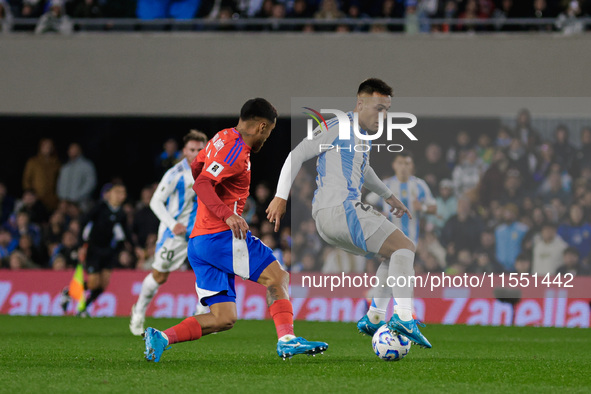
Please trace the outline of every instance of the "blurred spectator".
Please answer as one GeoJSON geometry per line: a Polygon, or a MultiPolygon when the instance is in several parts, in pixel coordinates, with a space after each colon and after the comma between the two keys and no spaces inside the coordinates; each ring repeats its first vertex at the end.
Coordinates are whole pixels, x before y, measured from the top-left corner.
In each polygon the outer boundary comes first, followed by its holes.
{"type": "Polygon", "coordinates": [[[522,144],[529,152],[533,152],[535,148],[540,142],[540,137],[537,131],[532,128],[531,121],[531,115],[528,109],[523,109],[518,112],[516,123],[516,137],[521,140],[522,144]]]}
{"type": "Polygon", "coordinates": [[[53,252],[50,261],[53,268],[55,263],[58,258],[63,258],[65,264],[65,268],[71,268],[75,267],[78,263],[78,250],[77,245],[78,243],[75,234],[70,231],[64,231],[62,238],[61,243],[57,245],[53,252]]]}
{"type": "Polygon", "coordinates": [[[44,11],[45,1],[43,0],[23,0],[21,12],[20,16],[24,18],[37,18],[41,16],[44,11]]]}
{"type": "Polygon", "coordinates": [[[269,18],[273,15],[273,10],[274,0],[264,0],[256,15],[254,16],[257,18],[269,18]]]}
{"type": "Polygon", "coordinates": [[[29,259],[28,259],[26,255],[20,251],[16,250],[10,254],[9,259],[9,269],[14,270],[28,269],[39,268],[29,259]]]}
{"type": "Polygon", "coordinates": [[[41,242],[41,234],[40,230],[38,226],[30,222],[29,214],[25,211],[19,211],[16,215],[16,217],[12,218],[9,222],[8,230],[11,231],[11,234],[14,239],[19,240],[21,236],[25,235],[29,235],[32,241],[35,246],[39,246],[41,242]]]}
{"type": "Polygon", "coordinates": [[[56,185],[60,167],[60,162],[56,155],[53,140],[46,138],[40,139],[38,154],[27,161],[24,169],[23,178],[23,190],[32,189],[40,200],[48,210],[53,210],[57,207],[58,201],[56,193],[56,185]]]}
{"type": "Polygon", "coordinates": [[[440,238],[442,245],[448,248],[451,244],[456,251],[463,249],[472,251],[478,247],[480,234],[483,228],[483,224],[480,218],[471,213],[470,201],[464,197],[459,197],[457,207],[457,214],[451,217],[446,223],[444,227],[440,238]]]}
{"type": "Polygon", "coordinates": [[[146,239],[146,241],[143,245],[144,249],[142,254],[140,254],[137,263],[136,268],[142,270],[151,271],[155,256],[155,252],[157,240],[157,234],[149,234],[146,239]]]}
{"type": "Polygon", "coordinates": [[[437,190],[439,182],[445,178],[449,178],[451,174],[443,158],[441,147],[435,143],[429,143],[425,149],[425,155],[417,164],[417,169],[416,173],[418,177],[423,178],[429,186],[431,190],[437,190]]]}
{"type": "Polygon", "coordinates": [[[514,272],[516,272],[520,274],[531,274],[532,272],[532,264],[531,259],[528,254],[524,253],[520,253],[517,257],[515,261],[515,267],[514,272]]]}
{"type": "Polygon", "coordinates": [[[540,196],[544,204],[550,204],[554,199],[558,199],[562,205],[568,205],[571,199],[569,193],[564,190],[563,185],[562,178],[561,174],[557,171],[552,171],[548,176],[547,183],[548,181],[547,191],[546,188],[541,190],[540,196]]]}
{"type": "Polygon", "coordinates": [[[35,29],[36,34],[52,33],[69,34],[73,33],[73,25],[69,17],[65,12],[62,0],[51,0],[50,7],[48,11],[43,14],[39,20],[35,29]]]}
{"type": "Polygon", "coordinates": [[[89,204],[92,193],[96,186],[96,171],[93,163],[84,157],[81,146],[77,143],[71,143],[68,149],[68,156],[69,160],[61,167],[57,182],[57,194],[60,199],[76,203],[85,211],[89,208],[89,204]]]}
{"type": "Polygon", "coordinates": [[[591,250],[591,224],[584,221],[583,210],[580,205],[575,204],[570,206],[569,215],[569,220],[568,224],[563,224],[558,229],[559,236],[571,247],[576,248],[581,258],[586,258],[591,250]]]}
{"type": "Polygon", "coordinates": [[[576,154],[576,167],[578,171],[577,176],[580,175],[582,169],[586,168],[587,169],[591,168],[591,128],[585,127],[581,132],[581,146],[580,150],[576,154]]]}
{"type": "Polygon", "coordinates": [[[474,254],[474,261],[468,268],[467,272],[474,273],[499,273],[504,271],[503,267],[498,263],[494,260],[493,255],[485,252],[478,252],[474,254]]]}
{"type": "Polygon", "coordinates": [[[498,31],[514,31],[519,30],[518,26],[508,23],[506,23],[508,19],[514,18],[518,16],[516,12],[513,0],[501,0],[499,8],[494,11],[492,16],[495,20],[495,29],[498,31]]]}
{"type": "Polygon", "coordinates": [[[482,165],[484,171],[488,169],[491,164],[493,160],[493,157],[495,153],[495,149],[492,145],[492,141],[489,135],[484,133],[479,136],[477,143],[477,152],[478,158],[482,165]]]}
{"type": "Polygon", "coordinates": [[[427,216],[427,222],[432,224],[436,233],[440,233],[448,219],[457,213],[457,199],[453,193],[454,189],[453,182],[449,179],[443,179],[439,184],[439,195],[436,199],[437,210],[437,214],[427,216]]]}
{"type": "Polygon", "coordinates": [[[543,195],[551,190],[551,181],[552,177],[549,176],[554,173],[559,175],[561,186],[563,191],[570,195],[571,190],[572,186],[572,178],[567,171],[566,172],[558,162],[552,163],[548,172],[548,176],[541,183],[538,189],[538,194],[543,195]]]}
{"type": "Polygon", "coordinates": [[[521,181],[522,177],[519,171],[515,169],[510,169],[506,175],[504,184],[502,190],[502,196],[499,201],[502,206],[509,203],[519,206],[525,195],[524,194],[521,187],[521,181]]]}
{"type": "Polygon", "coordinates": [[[167,170],[174,166],[179,159],[180,159],[182,155],[180,150],[178,149],[178,145],[175,139],[171,138],[164,142],[163,147],[163,152],[157,157],[155,166],[156,170],[156,177],[161,178],[167,170]]]}
{"type": "Polygon", "coordinates": [[[458,29],[461,31],[474,32],[484,30],[482,25],[466,23],[466,22],[470,22],[482,20],[487,18],[487,16],[481,12],[479,2],[476,0],[466,0],[463,12],[460,13],[458,17],[461,21],[458,25],[458,29]]]}
{"type": "Polygon", "coordinates": [[[151,234],[158,234],[159,221],[150,207],[150,202],[155,190],[153,185],[142,188],[140,196],[140,202],[136,205],[135,210],[132,228],[132,232],[136,238],[136,244],[141,246],[146,245],[147,238],[151,234]]]}
{"type": "Polygon", "coordinates": [[[521,140],[517,138],[513,138],[507,150],[507,157],[509,160],[509,166],[518,170],[522,175],[523,179],[529,179],[531,173],[535,168],[537,160],[535,160],[535,156],[528,154],[521,140]]]}
{"type": "MultiPolygon", "coordinates": [[[[339,8],[338,0],[322,0],[320,4],[319,9],[314,15],[315,19],[328,21],[336,19],[343,19],[347,16],[339,8]]],[[[337,26],[324,24],[319,26],[315,26],[317,31],[334,31],[337,26]]]]}
{"type": "MultiPolygon", "coordinates": [[[[554,16],[549,8],[546,0],[533,0],[533,8],[531,12],[530,18],[550,18],[554,16]]],[[[537,25],[530,27],[530,30],[543,31],[552,31],[553,29],[552,24],[547,24],[543,25],[537,25]]]]}
{"type": "Polygon", "coordinates": [[[563,256],[563,264],[557,269],[556,273],[563,275],[569,273],[576,276],[579,275],[591,275],[591,271],[588,265],[583,264],[580,258],[579,252],[576,248],[571,247],[564,249],[563,256]]]}
{"type": "Polygon", "coordinates": [[[0,225],[4,224],[8,219],[14,209],[14,198],[9,194],[5,185],[3,182],[0,182],[0,225]]]}
{"type": "Polygon", "coordinates": [[[460,131],[456,136],[456,140],[454,144],[447,150],[446,157],[447,165],[452,171],[455,166],[464,156],[463,154],[471,148],[471,142],[468,133],[464,131],[460,131]]]}
{"type": "Polygon", "coordinates": [[[36,195],[34,191],[30,190],[25,190],[23,194],[22,199],[18,201],[15,205],[15,211],[26,211],[29,215],[30,220],[32,223],[41,224],[46,222],[48,218],[48,214],[43,204],[38,200],[36,195]]]}
{"type": "Polygon", "coordinates": [[[0,0],[0,32],[4,33],[8,33],[12,30],[13,22],[12,11],[11,13],[10,5],[4,0],[0,0]]]}
{"type": "MultiPolygon", "coordinates": [[[[65,218],[63,214],[59,211],[55,211],[51,216],[48,224],[44,227],[43,232],[43,244],[46,246],[48,255],[52,256],[55,248],[59,245],[62,240],[62,236],[65,230],[65,218]]],[[[77,237],[77,234],[74,235],[77,237]]]]}
{"type": "Polygon", "coordinates": [[[578,34],[582,33],[585,29],[585,25],[579,18],[581,15],[581,3],[577,0],[572,0],[568,2],[568,5],[565,11],[559,14],[555,23],[556,28],[560,30],[565,34],[578,34]]]}
{"type": "Polygon", "coordinates": [[[536,183],[541,183],[545,178],[549,172],[551,165],[555,162],[554,157],[554,150],[551,144],[545,143],[539,147],[538,152],[538,159],[536,164],[536,168],[533,174],[533,178],[536,183]]]}
{"type": "Polygon", "coordinates": [[[73,14],[73,18],[99,18],[103,16],[103,14],[100,6],[98,0],[81,0],[75,8],[73,14]]]}
{"type": "Polygon", "coordinates": [[[517,221],[518,213],[518,207],[514,204],[507,204],[503,209],[503,215],[504,223],[498,226],[495,231],[496,255],[497,261],[508,271],[513,271],[515,259],[521,252],[521,242],[528,229],[526,225],[517,221]]]}
{"type": "Polygon", "coordinates": [[[564,250],[568,247],[567,243],[556,233],[556,225],[549,221],[542,226],[542,231],[534,237],[533,246],[533,263],[532,268],[533,272],[543,275],[548,274],[546,273],[554,274],[561,264],[563,257],[562,255],[564,250]]]}
{"type": "Polygon", "coordinates": [[[512,140],[512,134],[509,128],[505,126],[501,126],[498,131],[497,134],[495,142],[495,146],[499,148],[505,148],[509,146],[512,140]]]}
{"type": "Polygon", "coordinates": [[[555,140],[553,144],[554,151],[555,157],[555,161],[560,164],[563,169],[570,173],[572,171],[576,154],[576,149],[570,144],[569,137],[569,133],[568,128],[564,125],[559,125],[556,129],[554,135],[555,140]]]}
{"type": "Polygon", "coordinates": [[[312,272],[317,271],[316,263],[315,259],[314,254],[310,253],[305,253],[300,261],[293,265],[290,271],[294,273],[305,272],[312,272]]]}
{"type": "Polygon", "coordinates": [[[330,248],[330,250],[326,255],[321,271],[322,273],[327,274],[349,273],[356,272],[364,272],[365,266],[365,259],[361,256],[351,254],[339,248],[330,248]]]}
{"type": "Polygon", "coordinates": [[[479,200],[484,206],[489,206],[493,200],[499,200],[504,194],[503,190],[505,183],[505,175],[509,167],[509,161],[506,155],[502,149],[497,149],[493,156],[493,160],[489,168],[484,173],[480,180],[478,188],[479,200]]]}
{"type": "Polygon", "coordinates": [[[66,260],[62,255],[57,255],[53,261],[52,262],[51,266],[52,270],[57,271],[62,271],[67,269],[67,265],[66,260]]]}
{"type": "Polygon", "coordinates": [[[191,19],[195,17],[201,4],[201,0],[138,0],[136,9],[137,17],[144,20],[173,18],[171,19],[191,19]]]}
{"type": "Polygon", "coordinates": [[[0,266],[2,266],[2,262],[5,261],[7,262],[10,253],[16,249],[18,245],[18,239],[14,239],[11,234],[6,228],[0,227],[0,266]]]}
{"type": "Polygon", "coordinates": [[[541,232],[543,224],[547,221],[544,211],[542,207],[536,207],[532,210],[531,219],[531,226],[523,238],[522,243],[522,251],[526,252],[531,253],[533,249],[533,240],[536,235],[541,232]]]}
{"type": "Polygon", "coordinates": [[[469,149],[460,154],[459,164],[455,166],[452,175],[456,195],[460,196],[473,191],[479,182],[482,171],[482,166],[474,149],[469,149]]]}
{"type": "Polygon", "coordinates": [[[19,239],[17,250],[21,252],[26,256],[28,260],[32,262],[36,265],[43,266],[45,267],[47,264],[47,255],[40,250],[40,245],[34,245],[31,235],[27,234],[22,234],[19,239]]]}
{"type": "Polygon", "coordinates": [[[265,222],[267,216],[265,211],[267,208],[273,197],[271,193],[270,189],[267,183],[262,182],[255,186],[254,191],[254,196],[256,209],[257,223],[265,222]]]}

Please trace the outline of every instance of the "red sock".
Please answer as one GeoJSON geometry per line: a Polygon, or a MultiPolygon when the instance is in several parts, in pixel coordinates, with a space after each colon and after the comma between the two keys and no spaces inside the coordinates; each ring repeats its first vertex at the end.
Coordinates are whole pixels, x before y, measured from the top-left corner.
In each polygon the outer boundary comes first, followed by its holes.
{"type": "Polygon", "coordinates": [[[294,335],[293,320],[293,310],[291,302],[288,300],[282,299],[274,302],[269,308],[270,314],[273,319],[275,324],[278,337],[279,339],[286,335],[294,335]]]}
{"type": "Polygon", "coordinates": [[[198,321],[193,317],[189,317],[184,320],[180,323],[164,331],[164,334],[166,334],[169,340],[169,344],[173,344],[178,342],[182,342],[195,340],[199,339],[202,335],[202,329],[198,321]]]}

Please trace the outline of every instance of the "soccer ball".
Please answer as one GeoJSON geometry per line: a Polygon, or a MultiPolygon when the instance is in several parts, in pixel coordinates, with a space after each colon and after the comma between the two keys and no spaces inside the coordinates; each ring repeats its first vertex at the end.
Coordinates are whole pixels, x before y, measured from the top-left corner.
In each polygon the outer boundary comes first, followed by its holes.
{"type": "Polygon", "coordinates": [[[406,356],[410,350],[411,344],[410,340],[405,336],[397,334],[392,334],[386,325],[382,325],[375,333],[372,339],[372,346],[375,353],[380,359],[387,361],[396,361],[400,360],[406,356]]]}

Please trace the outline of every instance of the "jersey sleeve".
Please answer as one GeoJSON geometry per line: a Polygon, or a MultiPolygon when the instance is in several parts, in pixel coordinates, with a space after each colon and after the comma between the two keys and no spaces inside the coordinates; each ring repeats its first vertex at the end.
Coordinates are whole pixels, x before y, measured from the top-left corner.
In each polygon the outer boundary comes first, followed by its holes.
{"type": "Polygon", "coordinates": [[[203,162],[202,170],[200,174],[214,181],[215,185],[219,184],[224,180],[242,172],[242,162],[237,160],[244,148],[245,143],[241,138],[226,142],[222,147],[218,142],[219,150],[215,144],[209,144],[209,148],[201,151],[199,160],[203,162]]]}
{"type": "Polygon", "coordinates": [[[178,182],[179,176],[180,174],[175,175],[172,168],[166,172],[153,195],[150,204],[150,208],[159,220],[165,224],[171,231],[177,223],[173,216],[168,211],[166,207],[166,202],[175,189],[178,182]]]}
{"type": "Polygon", "coordinates": [[[319,126],[314,130],[313,139],[303,139],[290,153],[285,161],[281,171],[277,187],[276,196],[286,200],[288,199],[291,186],[301,167],[304,162],[312,158],[317,156],[328,149],[331,144],[338,138],[338,122],[325,131],[319,126]]]}

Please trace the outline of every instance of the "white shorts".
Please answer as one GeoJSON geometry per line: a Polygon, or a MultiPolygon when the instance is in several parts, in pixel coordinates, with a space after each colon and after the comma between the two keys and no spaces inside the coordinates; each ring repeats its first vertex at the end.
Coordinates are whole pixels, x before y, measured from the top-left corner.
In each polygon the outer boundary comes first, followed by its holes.
{"type": "Polygon", "coordinates": [[[368,257],[372,257],[378,253],[385,240],[398,228],[383,215],[368,204],[364,204],[359,201],[351,201],[347,200],[342,205],[319,210],[315,216],[316,227],[321,237],[329,244],[351,253],[368,257]]]}
{"type": "Polygon", "coordinates": [[[171,238],[169,237],[163,240],[159,240],[157,243],[157,248],[155,254],[154,263],[152,264],[152,268],[160,272],[169,272],[178,270],[187,258],[187,252],[188,244],[184,235],[179,236],[175,236],[171,238]]]}

